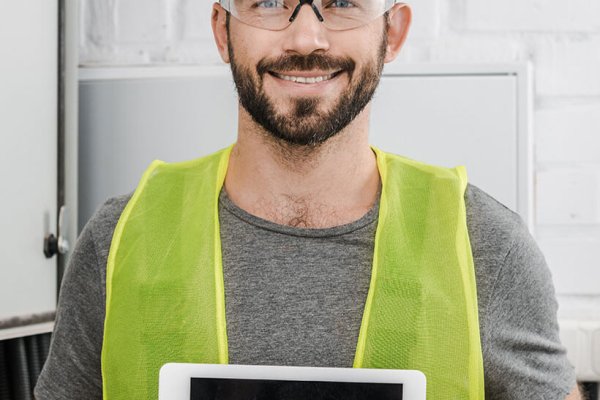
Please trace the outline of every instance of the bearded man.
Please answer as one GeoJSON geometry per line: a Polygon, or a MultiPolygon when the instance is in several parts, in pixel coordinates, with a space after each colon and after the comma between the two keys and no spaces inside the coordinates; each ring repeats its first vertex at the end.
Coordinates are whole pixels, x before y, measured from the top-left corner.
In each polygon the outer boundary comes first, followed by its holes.
{"type": "Polygon", "coordinates": [[[412,18],[409,6],[390,0],[223,0],[213,6],[212,23],[217,48],[224,62],[230,63],[239,98],[238,140],[232,147],[198,160],[176,164],[152,163],[134,194],[109,200],[83,230],[64,280],[51,352],[36,389],[38,399],[156,399],[159,367],[168,362],[222,363],[408,369],[422,370],[427,378],[428,399],[579,399],[573,371],[558,338],[555,299],[548,270],[542,255],[519,217],[467,181],[464,167],[449,169],[428,165],[370,147],[368,142],[370,105],[385,63],[393,61],[401,50],[412,18]]]}

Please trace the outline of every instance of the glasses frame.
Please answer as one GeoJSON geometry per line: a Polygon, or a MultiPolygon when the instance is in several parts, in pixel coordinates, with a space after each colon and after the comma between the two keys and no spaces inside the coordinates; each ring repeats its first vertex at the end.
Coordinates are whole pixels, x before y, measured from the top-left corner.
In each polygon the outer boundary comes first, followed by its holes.
{"type": "MultiPolygon", "coordinates": [[[[248,25],[261,29],[275,31],[279,31],[284,30],[290,26],[296,18],[303,5],[308,5],[313,11],[320,22],[325,23],[324,18],[318,8],[314,3],[314,0],[299,0],[299,2],[293,11],[289,19],[289,23],[285,27],[278,29],[266,28],[250,24],[238,18],[231,10],[231,2],[236,0],[218,0],[219,4],[229,13],[241,22],[248,25]]],[[[338,29],[331,28],[326,25],[327,29],[338,31],[351,30],[365,25],[369,23],[389,11],[399,0],[385,0],[384,11],[380,14],[367,21],[362,24],[355,27],[338,29]]]]}

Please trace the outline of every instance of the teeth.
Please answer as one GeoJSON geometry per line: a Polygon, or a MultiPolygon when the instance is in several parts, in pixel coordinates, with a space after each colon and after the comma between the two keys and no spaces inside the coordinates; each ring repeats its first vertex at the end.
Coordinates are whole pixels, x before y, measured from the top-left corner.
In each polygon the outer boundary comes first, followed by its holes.
{"type": "Polygon", "coordinates": [[[335,74],[324,75],[326,76],[312,77],[301,77],[285,75],[275,74],[278,78],[280,78],[284,80],[290,81],[298,83],[309,84],[317,83],[331,79],[334,75],[335,74]]]}

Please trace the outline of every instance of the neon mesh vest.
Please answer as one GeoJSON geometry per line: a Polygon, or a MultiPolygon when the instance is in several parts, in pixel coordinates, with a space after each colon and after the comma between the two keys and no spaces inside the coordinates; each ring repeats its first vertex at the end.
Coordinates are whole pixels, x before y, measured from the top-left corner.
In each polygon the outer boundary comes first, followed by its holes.
{"type": "MultiPolygon", "coordinates": [[[[159,369],[166,362],[212,363],[228,363],[224,286],[218,213],[218,197],[225,178],[231,147],[195,161],[172,164],[156,161],[149,167],[116,226],[107,263],[106,314],[101,362],[104,400],[157,399],[159,369]]],[[[427,380],[427,397],[432,400],[484,399],[483,365],[478,322],[476,287],[471,249],[467,230],[464,197],[467,181],[464,167],[450,169],[429,166],[375,149],[382,186],[371,279],[355,354],[354,368],[416,369],[425,373],[427,380]]]]}

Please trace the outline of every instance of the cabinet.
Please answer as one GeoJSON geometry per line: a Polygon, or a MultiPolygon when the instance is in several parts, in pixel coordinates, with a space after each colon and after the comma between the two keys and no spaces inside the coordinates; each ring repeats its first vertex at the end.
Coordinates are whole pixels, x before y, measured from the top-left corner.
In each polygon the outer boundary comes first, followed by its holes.
{"type": "MultiPolygon", "coordinates": [[[[373,103],[371,123],[371,142],[385,150],[430,163],[447,166],[466,165],[471,181],[520,214],[533,227],[531,203],[532,197],[531,139],[528,119],[530,104],[528,67],[524,65],[416,65],[388,64],[373,103]]],[[[237,129],[237,99],[228,67],[193,67],[195,68],[113,69],[81,69],[80,98],[81,121],[80,138],[80,228],[106,198],[133,191],[145,168],[154,159],[175,161],[195,158],[212,152],[235,142],[237,129]]]]}

